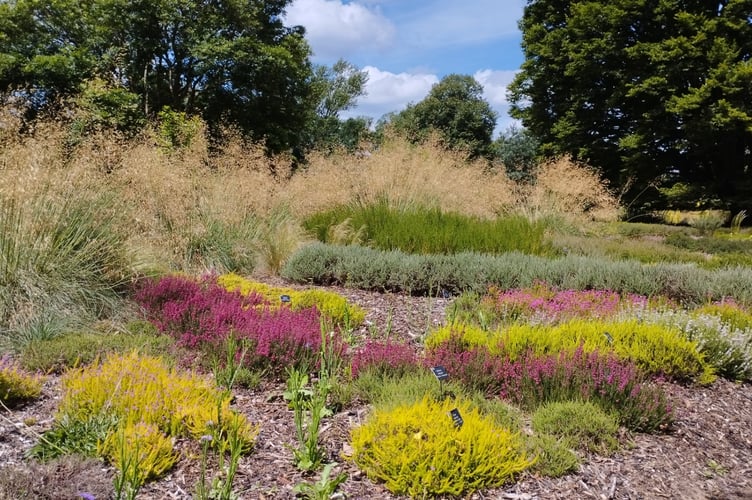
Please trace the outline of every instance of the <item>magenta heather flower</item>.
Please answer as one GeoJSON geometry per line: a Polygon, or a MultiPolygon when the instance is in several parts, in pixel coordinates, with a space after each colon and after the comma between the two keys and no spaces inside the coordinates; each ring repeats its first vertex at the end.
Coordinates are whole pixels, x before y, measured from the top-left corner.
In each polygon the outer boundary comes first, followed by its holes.
{"type": "Polygon", "coordinates": [[[366,369],[376,369],[385,374],[398,376],[416,368],[418,364],[417,354],[414,348],[406,344],[389,339],[385,340],[369,340],[351,354],[351,374],[354,379],[366,369]]]}

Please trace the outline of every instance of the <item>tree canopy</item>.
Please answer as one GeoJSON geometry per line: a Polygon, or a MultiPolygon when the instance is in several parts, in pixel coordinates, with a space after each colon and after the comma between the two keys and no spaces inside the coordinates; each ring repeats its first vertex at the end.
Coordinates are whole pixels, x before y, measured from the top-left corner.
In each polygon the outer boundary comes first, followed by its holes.
{"type": "Polygon", "coordinates": [[[512,113],[540,142],[544,155],[569,154],[600,169],[612,183],[633,198],[650,186],[667,186],[680,182],[694,187],[694,201],[736,203],[751,199],[752,189],[752,0],[701,1],[651,0],[568,1],[556,0],[528,0],[521,23],[525,61],[510,89],[512,113]]]}
{"type": "Polygon", "coordinates": [[[471,157],[491,156],[492,136],[496,122],[496,114],[482,95],[484,89],[473,77],[466,75],[450,74],[434,85],[425,99],[415,104],[409,105],[406,109],[390,118],[392,125],[399,131],[406,134],[413,142],[425,139],[430,132],[434,130],[440,132],[449,148],[467,151],[471,157]]]}
{"type": "Polygon", "coordinates": [[[118,92],[127,91],[139,97],[141,113],[152,117],[165,108],[202,116],[209,124],[234,123],[257,139],[264,139],[270,151],[280,151],[297,145],[300,134],[317,103],[312,99],[312,67],[309,60],[310,52],[301,27],[285,27],[280,19],[291,0],[93,0],[82,2],[71,0],[10,0],[0,3],[0,95],[21,97],[33,110],[54,102],[59,98],[78,94],[86,82],[96,78],[118,92]]]}

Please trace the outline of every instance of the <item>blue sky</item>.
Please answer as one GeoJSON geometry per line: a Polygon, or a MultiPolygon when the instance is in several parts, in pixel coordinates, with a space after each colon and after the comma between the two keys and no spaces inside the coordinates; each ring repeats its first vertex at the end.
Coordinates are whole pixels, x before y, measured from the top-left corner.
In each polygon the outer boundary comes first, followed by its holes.
{"type": "Polygon", "coordinates": [[[520,45],[521,35],[516,24],[522,15],[526,0],[294,0],[287,10],[286,25],[304,25],[313,53],[313,63],[331,65],[342,57],[368,73],[367,95],[360,99],[357,107],[342,117],[364,115],[377,119],[386,113],[403,109],[408,103],[420,101],[443,76],[453,73],[473,75],[484,87],[484,97],[498,113],[497,131],[503,130],[513,122],[507,113],[506,88],[524,59],[520,45]]]}

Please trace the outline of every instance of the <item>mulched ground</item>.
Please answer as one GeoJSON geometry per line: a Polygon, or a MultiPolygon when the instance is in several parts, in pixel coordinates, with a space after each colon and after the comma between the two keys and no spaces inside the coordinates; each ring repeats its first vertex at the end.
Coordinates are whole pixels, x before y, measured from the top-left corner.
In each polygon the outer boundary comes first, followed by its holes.
{"type": "MultiPolygon", "coordinates": [[[[517,482],[500,489],[475,493],[472,499],[729,499],[752,499],[752,384],[737,384],[721,380],[708,387],[688,387],[666,383],[666,388],[676,408],[677,423],[671,434],[657,435],[632,434],[619,452],[609,457],[588,456],[577,473],[556,480],[523,473],[517,482]]],[[[12,412],[0,412],[0,498],[13,498],[8,482],[28,482],[28,489],[37,492],[24,498],[76,499],[78,491],[105,492],[111,483],[112,469],[96,461],[71,464],[46,469],[24,463],[23,454],[33,443],[37,435],[50,427],[59,392],[58,380],[52,379],[47,384],[42,398],[30,405],[12,412]]],[[[306,477],[294,467],[289,447],[295,444],[293,416],[282,397],[283,384],[267,384],[257,390],[236,390],[236,408],[262,427],[254,453],[242,459],[234,489],[240,499],[290,499],[296,483],[317,478],[306,477]]],[[[417,341],[430,326],[442,323],[451,299],[422,298],[329,287],[368,310],[367,322],[358,333],[365,336],[372,330],[383,332],[390,328],[393,335],[417,341]]],[[[350,429],[366,417],[369,408],[362,406],[345,410],[324,421],[321,436],[330,459],[338,463],[334,473],[345,472],[349,478],[338,490],[349,499],[387,499],[398,498],[368,479],[351,464],[341,460],[340,455],[346,445],[350,429]]],[[[198,460],[182,460],[167,476],[145,486],[139,494],[138,499],[191,499],[199,472],[198,460]]],[[[196,443],[181,441],[175,444],[184,456],[197,458],[200,452],[196,443]]]]}

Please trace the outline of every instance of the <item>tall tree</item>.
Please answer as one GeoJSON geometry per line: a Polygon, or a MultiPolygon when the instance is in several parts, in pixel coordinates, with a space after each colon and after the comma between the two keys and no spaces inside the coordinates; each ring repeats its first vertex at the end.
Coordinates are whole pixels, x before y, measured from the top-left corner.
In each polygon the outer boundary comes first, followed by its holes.
{"type": "Polygon", "coordinates": [[[418,141],[423,140],[433,130],[440,132],[449,148],[467,151],[471,157],[489,157],[492,153],[492,136],[496,121],[496,114],[482,95],[484,89],[472,76],[453,74],[446,76],[438,83],[434,85],[426,98],[416,104],[410,105],[400,113],[391,117],[391,122],[395,129],[407,135],[411,140],[418,141]]]}
{"type": "Polygon", "coordinates": [[[285,27],[280,19],[291,0],[92,0],[85,2],[70,0],[10,0],[0,3],[0,92],[10,95],[38,96],[36,100],[49,102],[55,96],[75,94],[83,82],[96,77],[140,96],[143,113],[151,117],[167,106],[176,111],[202,115],[210,124],[235,123],[258,139],[265,139],[270,150],[277,151],[294,146],[309,114],[312,70],[309,59],[310,51],[300,27],[285,27]]]}
{"type": "Polygon", "coordinates": [[[633,198],[648,186],[681,182],[706,189],[705,196],[732,202],[747,199],[752,191],[752,0],[701,1],[653,0],[575,1],[553,0],[528,0],[521,23],[526,60],[510,89],[512,112],[541,143],[544,154],[570,154],[601,169],[607,178],[633,198]]]}

